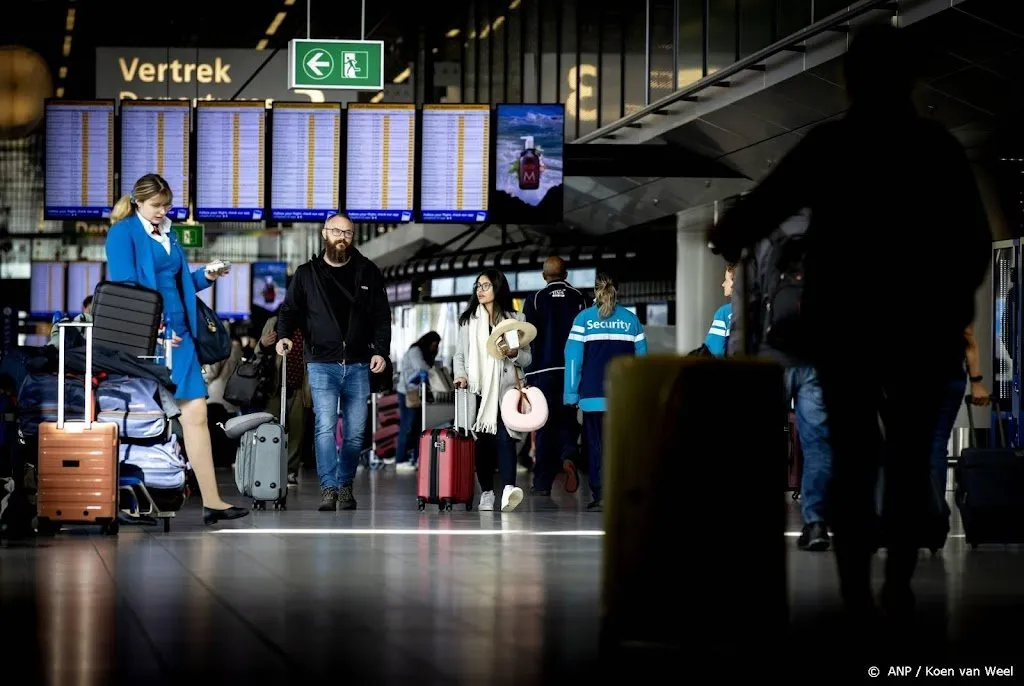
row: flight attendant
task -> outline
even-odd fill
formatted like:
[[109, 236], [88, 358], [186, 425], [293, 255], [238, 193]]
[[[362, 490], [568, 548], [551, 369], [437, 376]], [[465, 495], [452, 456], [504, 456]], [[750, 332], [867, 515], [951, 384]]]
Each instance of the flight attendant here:
[[248, 515], [247, 509], [230, 505], [221, 498], [216, 482], [209, 429], [207, 422], [207, 389], [191, 332], [196, 330], [196, 293], [208, 287], [218, 278], [227, 273], [227, 268], [212, 265], [190, 272], [186, 255], [171, 230], [171, 221], [165, 216], [172, 205], [172, 193], [167, 182], [159, 174], [147, 174], [136, 181], [131, 195], [120, 198], [111, 212], [111, 226], [106, 242], [109, 279], [113, 281], [131, 282], [159, 291], [163, 297], [164, 319], [170, 323], [174, 353], [171, 377], [176, 386], [175, 397], [181, 410], [180, 418], [187, 455], [198, 482], [203, 503], [203, 520], [207, 525]]

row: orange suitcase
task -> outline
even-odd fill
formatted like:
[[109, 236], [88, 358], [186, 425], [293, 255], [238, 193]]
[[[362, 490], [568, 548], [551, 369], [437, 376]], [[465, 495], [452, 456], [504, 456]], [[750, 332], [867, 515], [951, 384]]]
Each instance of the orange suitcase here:
[[93, 422], [94, 410], [92, 380], [92, 324], [83, 322], [59, 323], [58, 379], [65, 377], [65, 326], [84, 327], [86, 344], [85, 399], [86, 414], [82, 421], [64, 422], [64, 383], [58, 383], [57, 421], [43, 423], [39, 425], [38, 485], [37, 497], [38, 529], [40, 533], [54, 533], [63, 523], [100, 525], [105, 534], [115, 535], [119, 528], [117, 503], [119, 440], [117, 424]]

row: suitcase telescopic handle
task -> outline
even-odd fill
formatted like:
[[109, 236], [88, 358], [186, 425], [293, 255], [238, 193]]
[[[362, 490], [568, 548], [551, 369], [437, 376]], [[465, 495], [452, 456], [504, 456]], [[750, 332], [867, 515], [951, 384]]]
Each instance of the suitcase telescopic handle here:
[[89, 322], [71, 322], [58, 322], [59, 337], [58, 352], [58, 366], [57, 429], [63, 431], [65, 423], [65, 385], [66, 363], [66, 328], [71, 327], [84, 329], [86, 342], [84, 379], [85, 387], [85, 405], [83, 422], [86, 429], [90, 429], [93, 420], [92, 395], [92, 354], [93, 350], [92, 341], [93, 324]]
[[286, 428], [286, 409], [287, 387], [287, 356], [285, 356], [280, 359], [281, 374], [280, 401], [280, 423], [282, 428]]
[[[975, 433], [976, 429], [974, 420], [973, 411], [974, 404], [972, 394], [967, 394], [964, 398], [969, 427], [969, 447], [975, 448]], [[1009, 448], [1004, 426], [1001, 418], [996, 417], [996, 425], [997, 433], [1000, 443], [1000, 448]], [[998, 411], [998, 402], [992, 398], [992, 404]]]

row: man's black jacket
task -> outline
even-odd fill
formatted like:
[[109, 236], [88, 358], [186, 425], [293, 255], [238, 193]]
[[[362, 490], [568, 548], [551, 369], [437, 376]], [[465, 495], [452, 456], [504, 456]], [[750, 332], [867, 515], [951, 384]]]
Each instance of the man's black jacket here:
[[[336, 353], [338, 341], [342, 340], [341, 330], [335, 325], [329, 298], [342, 297], [340, 288], [330, 273], [322, 253], [296, 268], [279, 314], [276, 329], [278, 339], [290, 337], [296, 327], [304, 332], [304, 353], [306, 362], [341, 362]], [[374, 355], [389, 356], [391, 336], [391, 314], [383, 278], [378, 267], [352, 247], [349, 251], [351, 265], [354, 270], [354, 303], [350, 310], [344, 357], [348, 361], [365, 361]]]

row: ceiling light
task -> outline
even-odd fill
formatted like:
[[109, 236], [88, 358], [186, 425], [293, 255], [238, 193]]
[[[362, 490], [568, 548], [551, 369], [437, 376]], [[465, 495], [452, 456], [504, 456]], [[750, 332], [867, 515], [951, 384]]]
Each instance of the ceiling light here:
[[70, 32], [74, 29], [76, 10], [73, 8], [69, 8], [67, 12], [66, 23], [66, 31]]
[[71, 49], [72, 42], [72, 38], [69, 34], [64, 37], [63, 50], [63, 56], [68, 57], [70, 53]]
[[384, 92], [380, 91], [373, 96], [370, 101], [372, 103], [378, 103], [382, 101], [384, 97]]
[[505, 16], [498, 16], [494, 21], [492, 25], [493, 30], [496, 30], [505, 23]]
[[393, 78], [393, 83], [398, 84], [404, 83], [411, 75], [411, 67], [407, 67], [400, 73]]
[[451, 38], [457, 38], [460, 34], [460, 28], [452, 28], [446, 33], [446, 37]]
[[510, 3], [509, 8], [510, 10], [514, 10], [518, 8], [521, 4], [521, 0], [512, 0]]
[[268, 43], [268, 41], [266, 38], [262, 38], [257, 44], [255, 49], [258, 50], [263, 50], [267, 47]]
[[56, 97], [58, 98], [62, 98], [64, 94], [64, 88], [59, 86], [56, 90]]
[[68, 71], [66, 66], [61, 66], [59, 70], [59, 78], [62, 79], [66, 78], [67, 74], [67, 70]]

